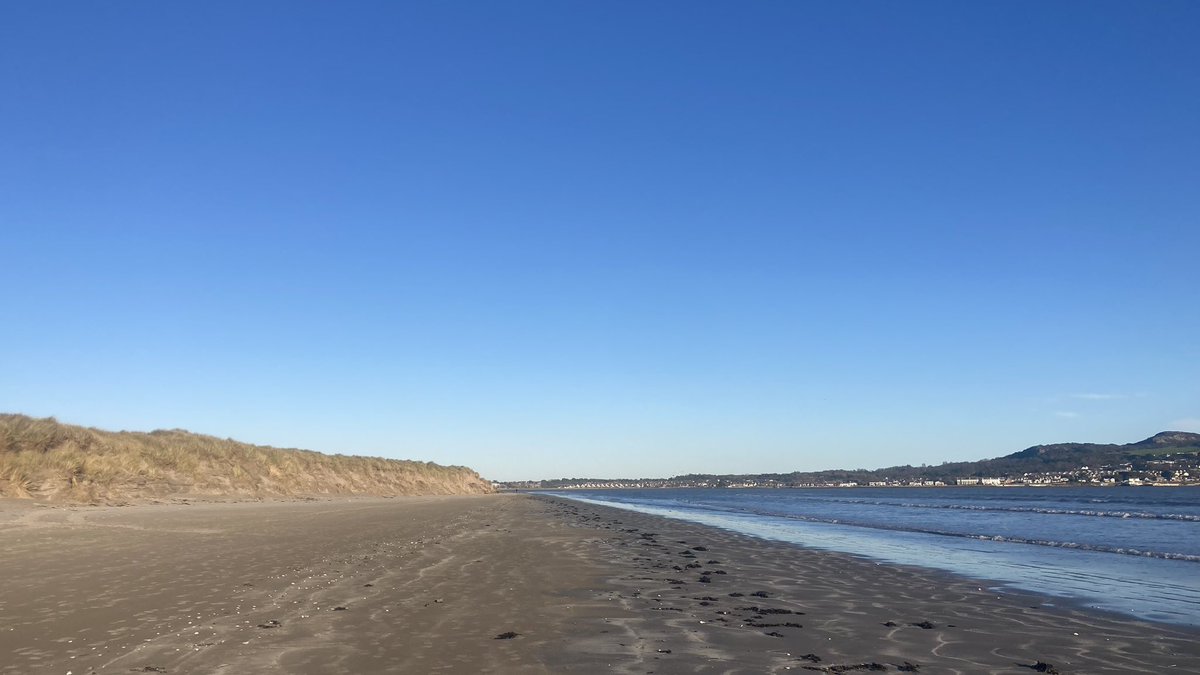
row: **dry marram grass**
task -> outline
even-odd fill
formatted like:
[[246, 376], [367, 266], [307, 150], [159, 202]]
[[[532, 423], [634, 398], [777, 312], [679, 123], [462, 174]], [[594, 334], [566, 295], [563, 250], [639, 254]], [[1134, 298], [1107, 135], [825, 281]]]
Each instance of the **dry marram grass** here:
[[0, 414], [0, 496], [23, 497], [80, 502], [117, 502], [169, 496], [288, 497], [318, 495], [374, 495], [459, 494], [491, 492], [490, 483], [468, 468], [414, 461], [326, 454], [310, 451], [259, 446], [177, 430], [159, 430], [147, 433], [105, 431], [59, 423], [53, 418], [38, 419], [22, 415]]

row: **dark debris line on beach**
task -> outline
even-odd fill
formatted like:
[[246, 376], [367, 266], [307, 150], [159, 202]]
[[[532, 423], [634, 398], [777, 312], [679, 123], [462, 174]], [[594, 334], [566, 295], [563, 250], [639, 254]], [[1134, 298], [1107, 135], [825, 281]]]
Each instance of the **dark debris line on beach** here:
[[[618, 547], [628, 548], [632, 543], [641, 547], [641, 551], [630, 556], [636, 567], [651, 574], [668, 570], [676, 572], [697, 570], [696, 582], [711, 586], [717, 583], [729, 585], [736, 583], [736, 571], [709, 568], [722, 564], [719, 559], [711, 558], [703, 563], [698, 562], [696, 552], [710, 553], [709, 545], [692, 545], [686, 540], [677, 540], [672, 543], [688, 546], [682, 550], [660, 543], [657, 533], [643, 532], [636, 528], [618, 527], [622, 521], [584, 513], [576, 505], [557, 499], [542, 499], [551, 509], [569, 518], [577, 525], [637, 536], [616, 538], [606, 541]], [[628, 599], [650, 603], [649, 610], [670, 612], [711, 611], [707, 618], [699, 619], [699, 624], [712, 623], [735, 629], [752, 629], [767, 637], [779, 639], [789, 636], [775, 629], [802, 629], [804, 625], [795, 621], [767, 621], [766, 617], [793, 616], [804, 615], [804, 611], [783, 607], [771, 607], [760, 605], [746, 605], [725, 609], [716, 608], [722, 600], [715, 595], [688, 595], [688, 580], [664, 575], [638, 577], [650, 586], [656, 582], [663, 586], [651, 592], [657, 597], [648, 597], [645, 588], [634, 591]], [[847, 664], [815, 665], [822, 663], [823, 658], [811, 652], [792, 659], [800, 668], [813, 671], [835, 673], [858, 671], [888, 671], [888, 665], [875, 661]], [[763, 600], [772, 599], [772, 594], [764, 590], [728, 591], [725, 596], [733, 598], [751, 597]], [[922, 665], [905, 661], [893, 664], [899, 672], [919, 672]], [[930, 621], [920, 621], [909, 624], [923, 628], [934, 628]], [[655, 653], [666, 655], [672, 654], [672, 649], [658, 648]], [[896, 622], [888, 621], [883, 626], [897, 626]], [[787, 602], [776, 597], [775, 602]], [[683, 608], [673, 603], [685, 603]]]

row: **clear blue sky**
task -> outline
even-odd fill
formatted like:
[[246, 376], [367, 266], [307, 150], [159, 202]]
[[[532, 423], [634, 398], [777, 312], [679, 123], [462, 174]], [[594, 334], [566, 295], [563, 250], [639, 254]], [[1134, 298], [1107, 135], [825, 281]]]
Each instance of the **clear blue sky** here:
[[808, 470], [986, 458], [1053, 441], [1132, 442], [1165, 429], [1200, 429], [1200, 4], [1193, 2], [954, 2], [395, 2], [3, 3], [0, 13], [0, 409], [111, 429], [182, 428], [251, 442], [470, 465], [492, 479]]

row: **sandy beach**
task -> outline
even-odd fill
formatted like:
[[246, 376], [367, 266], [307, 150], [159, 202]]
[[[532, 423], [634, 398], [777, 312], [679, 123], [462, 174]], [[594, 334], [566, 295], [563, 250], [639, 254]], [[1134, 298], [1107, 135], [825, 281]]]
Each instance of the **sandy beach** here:
[[0, 673], [472, 673], [640, 673], [899, 672], [982, 673], [1200, 673], [1200, 632], [1049, 604], [1045, 598], [995, 591], [971, 580], [784, 545], [681, 522], [557, 499], [517, 495], [248, 503], [180, 503], [118, 507], [46, 507], [12, 499], [0, 505]]

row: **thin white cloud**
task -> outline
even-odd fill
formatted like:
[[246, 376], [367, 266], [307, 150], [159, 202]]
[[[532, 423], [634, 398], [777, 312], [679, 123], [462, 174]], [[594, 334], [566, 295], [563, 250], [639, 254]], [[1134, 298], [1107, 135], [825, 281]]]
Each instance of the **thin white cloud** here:
[[1107, 400], [1116, 400], [1129, 398], [1129, 396], [1124, 394], [1102, 393], [1079, 393], [1077, 394], [1071, 394], [1070, 397], [1075, 399], [1096, 401]]
[[1080, 416], [1079, 413], [1074, 412], [1070, 411], [1055, 411], [1055, 416], [1063, 418], [1076, 418]]
[[1200, 433], [1200, 418], [1186, 418], [1177, 420], [1170, 423], [1170, 429], [1176, 431], [1184, 431]]

